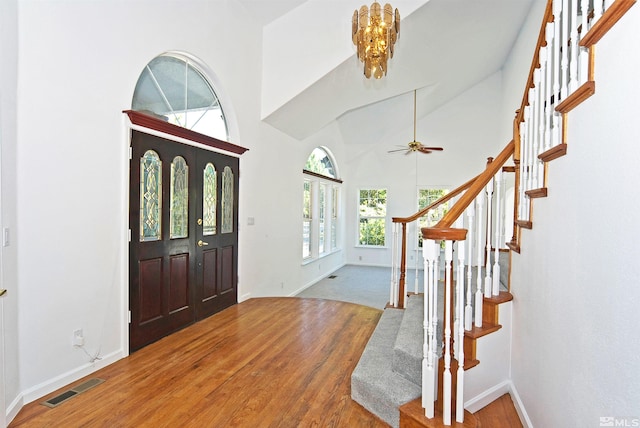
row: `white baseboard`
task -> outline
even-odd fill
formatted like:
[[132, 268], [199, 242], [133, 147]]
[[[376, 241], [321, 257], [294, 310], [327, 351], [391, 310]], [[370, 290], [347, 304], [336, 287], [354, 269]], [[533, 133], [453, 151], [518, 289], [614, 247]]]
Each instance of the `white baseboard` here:
[[519, 417], [522, 423], [525, 428], [533, 428], [533, 425], [529, 417], [527, 412], [514, 384], [510, 381], [510, 394]]
[[6, 413], [6, 421], [9, 425], [15, 417], [25, 404], [23, 400], [22, 394], [14, 399], [12, 403], [8, 407]]
[[88, 363], [32, 387], [22, 392], [21, 397], [22, 405], [27, 404], [40, 398], [56, 390], [64, 387], [90, 374], [115, 362], [126, 356], [122, 350], [118, 350], [108, 355], [104, 356], [92, 363]]
[[511, 383], [508, 379], [474, 397], [470, 399], [465, 402], [464, 408], [471, 413], [475, 413], [500, 397], [505, 394], [510, 392], [510, 387]]
[[475, 413], [507, 393], [511, 396], [514, 406], [522, 424], [526, 428], [533, 428], [533, 426], [522, 401], [516, 389], [511, 380], [506, 380], [476, 396], [465, 402], [465, 410]]
[[291, 297], [295, 296], [303, 291], [308, 288], [314, 285], [323, 279], [326, 278], [347, 264], [343, 263], [337, 266], [331, 271], [315, 278], [302, 286], [291, 293], [287, 295], [287, 297]]

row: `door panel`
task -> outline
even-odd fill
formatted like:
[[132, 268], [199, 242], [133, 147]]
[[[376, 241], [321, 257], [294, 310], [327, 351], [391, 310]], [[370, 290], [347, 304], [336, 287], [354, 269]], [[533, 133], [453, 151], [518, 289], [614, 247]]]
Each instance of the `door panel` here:
[[217, 259], [218, 261], [217, 249], [210, 250], [207, 250], [202, 253], [201, 279], [202, 283], [201, 288], [202, 292], [201, 299], [203, 302], [208, 300], [217, 296]]
[[[221, 224], [221, 214], [224, 208], [229, 216], [229, 196], [222, 208], [222, 192], [220, 179], [213, 184], [210, 179], [205, 190], [205, 166], [209, 164], [209, 172], [216, 170], [216, 179], [220, 178], [218, 172], [226, 169], [233, 172], [235, 178], [238, 174], [238, 159], [133, 130], [130, 176], [130, 224], [131, 232], [130, 255], [130, 349], [133, 351], [192, 323], [215, 313], [237, 302], [237, 273], [225, 271], [237, 269], [237, 182], [232, 183], [234, 228], [224, 227], [231, 232], [222, 234], [217, 226]], [[220, 299], [223, 288], [225, 297]], [[225, 251], [219, 250], [224, 243]]]

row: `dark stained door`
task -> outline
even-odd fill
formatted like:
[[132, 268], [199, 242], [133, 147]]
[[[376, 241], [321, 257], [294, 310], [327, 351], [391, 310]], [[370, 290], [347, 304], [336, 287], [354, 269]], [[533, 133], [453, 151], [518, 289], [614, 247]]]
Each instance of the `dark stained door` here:
[[[130, 273], [129, 296], [131, 316], [130, 329], [130, 350], [134, 351], [196, 321], [237, 303], [237, 232], [238, 158], [232, 157], [133, 130], [130, 175]], [[223, 171], [227, 171], [227, 178], [223, 178]]]
[[238, 158], [222, 155], [212, 152], [203, 152], [198, 155], [196, 173], [200, 196], [200, 200], [196, 205], [196, 254], [197, 258], [196, 275], [196, 319], [202, 319], [237, 302], [237, 222]]

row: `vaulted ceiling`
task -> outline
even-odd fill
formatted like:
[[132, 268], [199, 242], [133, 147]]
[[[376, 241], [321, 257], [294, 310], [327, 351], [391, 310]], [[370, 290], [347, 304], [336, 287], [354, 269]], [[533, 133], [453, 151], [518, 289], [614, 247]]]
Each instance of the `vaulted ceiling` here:
[[262, 112], [263, 120], [297, 139], [304, 139], [335, 120], [346, 143], [365, 143], [387, 129], [401, 129], [411, 126], [413, 118], [413, 90], [418, 89], [418, 117], [423, 117], [501, 69], [510, 51], [534, 0], [391, 0], [392, 7], [399, 9], [402, 16], [400, 37], [387, 76], [378, 81], [365, 79], [351, 40], [351, 14], [364, 2], [345, 0], [239, 0], [263, 27], [263, 91]]

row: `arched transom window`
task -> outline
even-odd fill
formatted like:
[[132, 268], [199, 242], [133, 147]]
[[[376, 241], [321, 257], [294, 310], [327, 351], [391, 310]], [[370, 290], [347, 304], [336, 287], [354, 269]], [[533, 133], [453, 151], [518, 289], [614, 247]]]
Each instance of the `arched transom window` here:
[[167, 53], [154, 58], [144, 69], [137, 82], [132, 103], [132, 109], [160, 118], [168, 122], [224, 141], [228, 141], [228, 130], [224, 114], [218, 98], [212, 86], [197, 62], [188, 56], [176, 53]]

